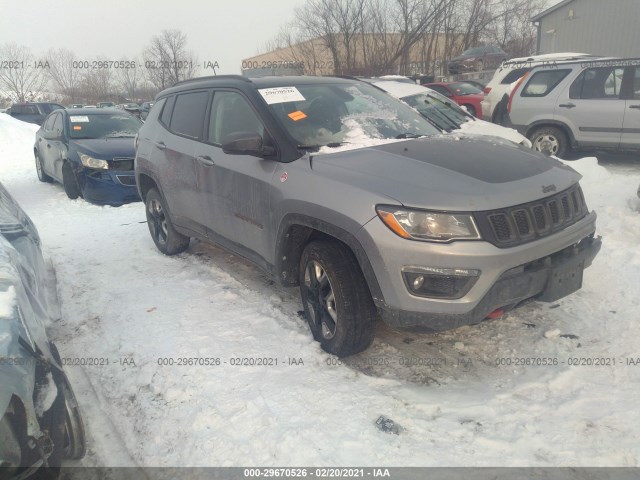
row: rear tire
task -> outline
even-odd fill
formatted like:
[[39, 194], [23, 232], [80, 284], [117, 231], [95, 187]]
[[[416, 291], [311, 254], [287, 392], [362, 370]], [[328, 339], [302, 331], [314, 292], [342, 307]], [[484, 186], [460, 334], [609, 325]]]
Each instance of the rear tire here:
[[319, 341], [322, 348], [329, 353], [342, 357], [358, 353], [366, 349], [372, 343], [375, 333], [375, 324], [377, 317], [377, 312], [367, 285], [356, 258], [346, 246], [336, 241], [315, 241], [308, 244], [302, 254], [299, 270], [301, 296], [306, 317], [315, 340]]
[[42, 162], [37, 151], [34, 151], [35, 159], [36, 170], [38, 178], [41, 182], [51, 183], [53, 179], [43, 171]]
[[166, 255], [174, 255], [185, 251], [189, 247], [190, 238], [177, 232], [171, 222], [164, 200], [156, 188], [151, 188], [148, 192], [145, 199], [145, 207], [148, 227], [153, 240], [159, 250]]
[[69, 162], [65, 162], [62, 168], [63, 186], [66, 193], [69, 199], [76, 199], [80, 196], [81, 192], [78, 184], [77, 179], [73, 171]]
[[464, 106], [468, 111], [469, 114], [475, 117], [477, 117], [477, 113], [476, 109], [473, 105], [469, 104], [464, 104]]
[[553, 155], [561, 158], [569, 151], [569, 144], [567, 136], [562, 130], [556, 127], [546, 126], [534, 130], [529, 136], [529, 138], [532, 143], [532, 148], [537, 151], [549, 155]]

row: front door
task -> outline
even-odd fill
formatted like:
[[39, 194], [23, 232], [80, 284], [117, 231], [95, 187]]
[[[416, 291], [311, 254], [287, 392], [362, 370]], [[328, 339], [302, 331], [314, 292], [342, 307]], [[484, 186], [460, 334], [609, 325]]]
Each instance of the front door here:
[[640, 66], [638, 66], [627, 69], [627, 74], [631, 76], [631, 92], [627, 95], [628, 99], [625, 102], [626, 107], [624, 117], [621, 147], [634, 148], [640, 148]]

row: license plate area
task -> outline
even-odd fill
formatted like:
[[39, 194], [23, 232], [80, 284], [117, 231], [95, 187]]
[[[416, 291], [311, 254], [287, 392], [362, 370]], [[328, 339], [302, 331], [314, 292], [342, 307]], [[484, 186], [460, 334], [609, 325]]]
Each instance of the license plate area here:
[[572, 264], [556, 267], [551, 270], [547, 284], [539, 298], [541, 301], [552, 302], [564, 297], [580, 289], [582, 285], [584, 266], [584, 261], [576, 264], [572, 262]]

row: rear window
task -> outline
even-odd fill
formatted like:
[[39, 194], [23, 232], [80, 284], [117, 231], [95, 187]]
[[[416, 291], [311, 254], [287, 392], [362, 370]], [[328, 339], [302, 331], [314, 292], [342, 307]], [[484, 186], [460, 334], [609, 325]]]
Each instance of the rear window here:
[[527, 83], [522, 93], [521, 97], [544, 97], [556, 87], [572, 70], [544, 70], [534, 73]]
[[176, 99], [171, 118], [170, 129], [176, 133], [184, 135], [193, 138], [199, 138], [202, 136], [204, 119], [208, 101], [209, 91], [199, 91], [197, 92], [187, 93], [178, 95]]
[[516, 81], [531, 70], [530, 68], [519, 68], [511, 71], [502, 79], [501, 84], [510, 84]]

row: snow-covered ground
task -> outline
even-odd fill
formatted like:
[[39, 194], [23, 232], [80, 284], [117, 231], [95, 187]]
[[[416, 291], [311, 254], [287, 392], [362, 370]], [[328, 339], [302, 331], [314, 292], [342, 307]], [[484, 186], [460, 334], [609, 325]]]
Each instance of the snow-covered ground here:
[[[84, 465], [201, 466], [279, 465], [503, 466], [640, 466], [640, 299], [640, 201], [636, 196], [640, 173], [611, 174], [592, 157], [569, 163], [585, 176], [582, 182], [588, 205], [599, 213], [598, 231], [604, 238], [602, 251], [585, 274], [584, 289], [554, 304], [532, 302], [498, 320], [435, 335], [405, 334], [379, 325], [377, 339], [367, 352], [340, 362], [318, 348], [298, 312], [301, 308], [296, 289], [278, 288], [252, 265], [216, 247], [193, 241], [187, 253], [171, 258], [159, 254], [150, 238], [140, 202], [113, 209], [68, 199], [60, 185], [39, 183], [33, 165], [33, 127], [0, 113], [0, 179], [22, 205], [40, 230], [45, 255], [54, 264], [62, 316], [51, 325], [51, 334], [65, 359], [86, 358], [103, 359], [100, 366], [66, 366], [83, 410], [90, 443]], [[382, 414], [404, 427], [399, 435], [384, 433], [374, 423]], [[271, 366], [237, 366], [235, 358], [271, 359]], [[571, 359], [602, 359], [610, 365], [569, 366]]]

